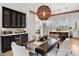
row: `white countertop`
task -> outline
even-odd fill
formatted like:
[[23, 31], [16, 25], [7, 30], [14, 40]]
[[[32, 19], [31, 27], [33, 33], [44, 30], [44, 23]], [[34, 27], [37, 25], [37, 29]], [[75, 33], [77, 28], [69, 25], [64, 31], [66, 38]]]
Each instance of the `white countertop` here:
[[17, 35], [24, 34], [28, 34], [26, 33], [15, 33], [11, 34], [6, 34], [1, 36], [6, 36]]
[[68, 31], [49, 31], [52, 32], [70, 32]]

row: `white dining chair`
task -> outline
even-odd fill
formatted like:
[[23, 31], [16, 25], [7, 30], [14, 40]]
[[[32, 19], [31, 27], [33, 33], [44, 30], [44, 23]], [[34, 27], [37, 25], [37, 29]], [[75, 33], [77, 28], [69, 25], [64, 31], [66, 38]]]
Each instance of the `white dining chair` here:
[[57, 56], [66, 56], [70, 55], [69, 48], [69, 39], [64, 40], [62, 43], [61, 43], [57, 53]]
[[12, 51], [14, 56], [29, 56], [29, 54], [27, 50], [24, 46], [20, 46], [18, 45], [14, 42], [12, 42], [11, 47], [12, 47]]

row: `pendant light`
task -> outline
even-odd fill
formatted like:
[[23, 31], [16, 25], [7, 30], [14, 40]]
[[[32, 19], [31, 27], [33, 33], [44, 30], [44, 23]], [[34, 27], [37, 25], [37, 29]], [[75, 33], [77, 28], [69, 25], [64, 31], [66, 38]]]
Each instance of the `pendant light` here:
[[39, 7], [37, 11], [37, 15], [40, 20], [48, 20], [49, 16], [50, 18], [51, 12], [51, 11], [49, 7], [45, 5], [43, 5]]

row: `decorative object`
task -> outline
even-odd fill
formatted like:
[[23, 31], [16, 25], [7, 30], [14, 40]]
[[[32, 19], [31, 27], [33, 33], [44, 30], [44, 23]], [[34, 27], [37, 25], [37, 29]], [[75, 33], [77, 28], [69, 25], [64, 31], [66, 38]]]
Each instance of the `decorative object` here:
[[45, 5], [43, 5], [39, 7], [37, 11], [37, 15], [40, 20], [48, 20], [49, 16], [50, 18], [51, 12], [51, 11], [49, 7]]

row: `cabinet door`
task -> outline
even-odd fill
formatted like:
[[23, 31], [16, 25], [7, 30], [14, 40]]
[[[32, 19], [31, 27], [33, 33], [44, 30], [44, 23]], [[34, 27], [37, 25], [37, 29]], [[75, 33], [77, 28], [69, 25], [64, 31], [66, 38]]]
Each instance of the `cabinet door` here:
[[26, 14], [22, 14], [21, 17], [21, 26], [22, 28], [26, 28]]
[[11, 19], [10, 14], [10, 10], [5, 8], [3, 8], [3, 24], [2, 24], [4, 28], [10, 28], [11, 27], [10, 22], [10, 17]]
[[17, 12], [17, 16], [16, 27], [20, 28], [21, 26], [21, 14]]
[[10, 40], [9, 42], [10, 38], [8, 37], [2, 37], [2, 51], [3, 53], [11, 49], [10, 46]]
[[2, 51], [3, 53], [7, 51], [11, 50], [11, 42], [14, 41], [15, 41], [13, 36], [2, 36]]
[[12, 28], [15, 28], [16, 26], [16, 12], [15, 11], [11, 11], [11, 24]]
[[21, 35], [21, 39], [23, 42], [27, 42], [28, 40], [28, 34], [23, 34]]

